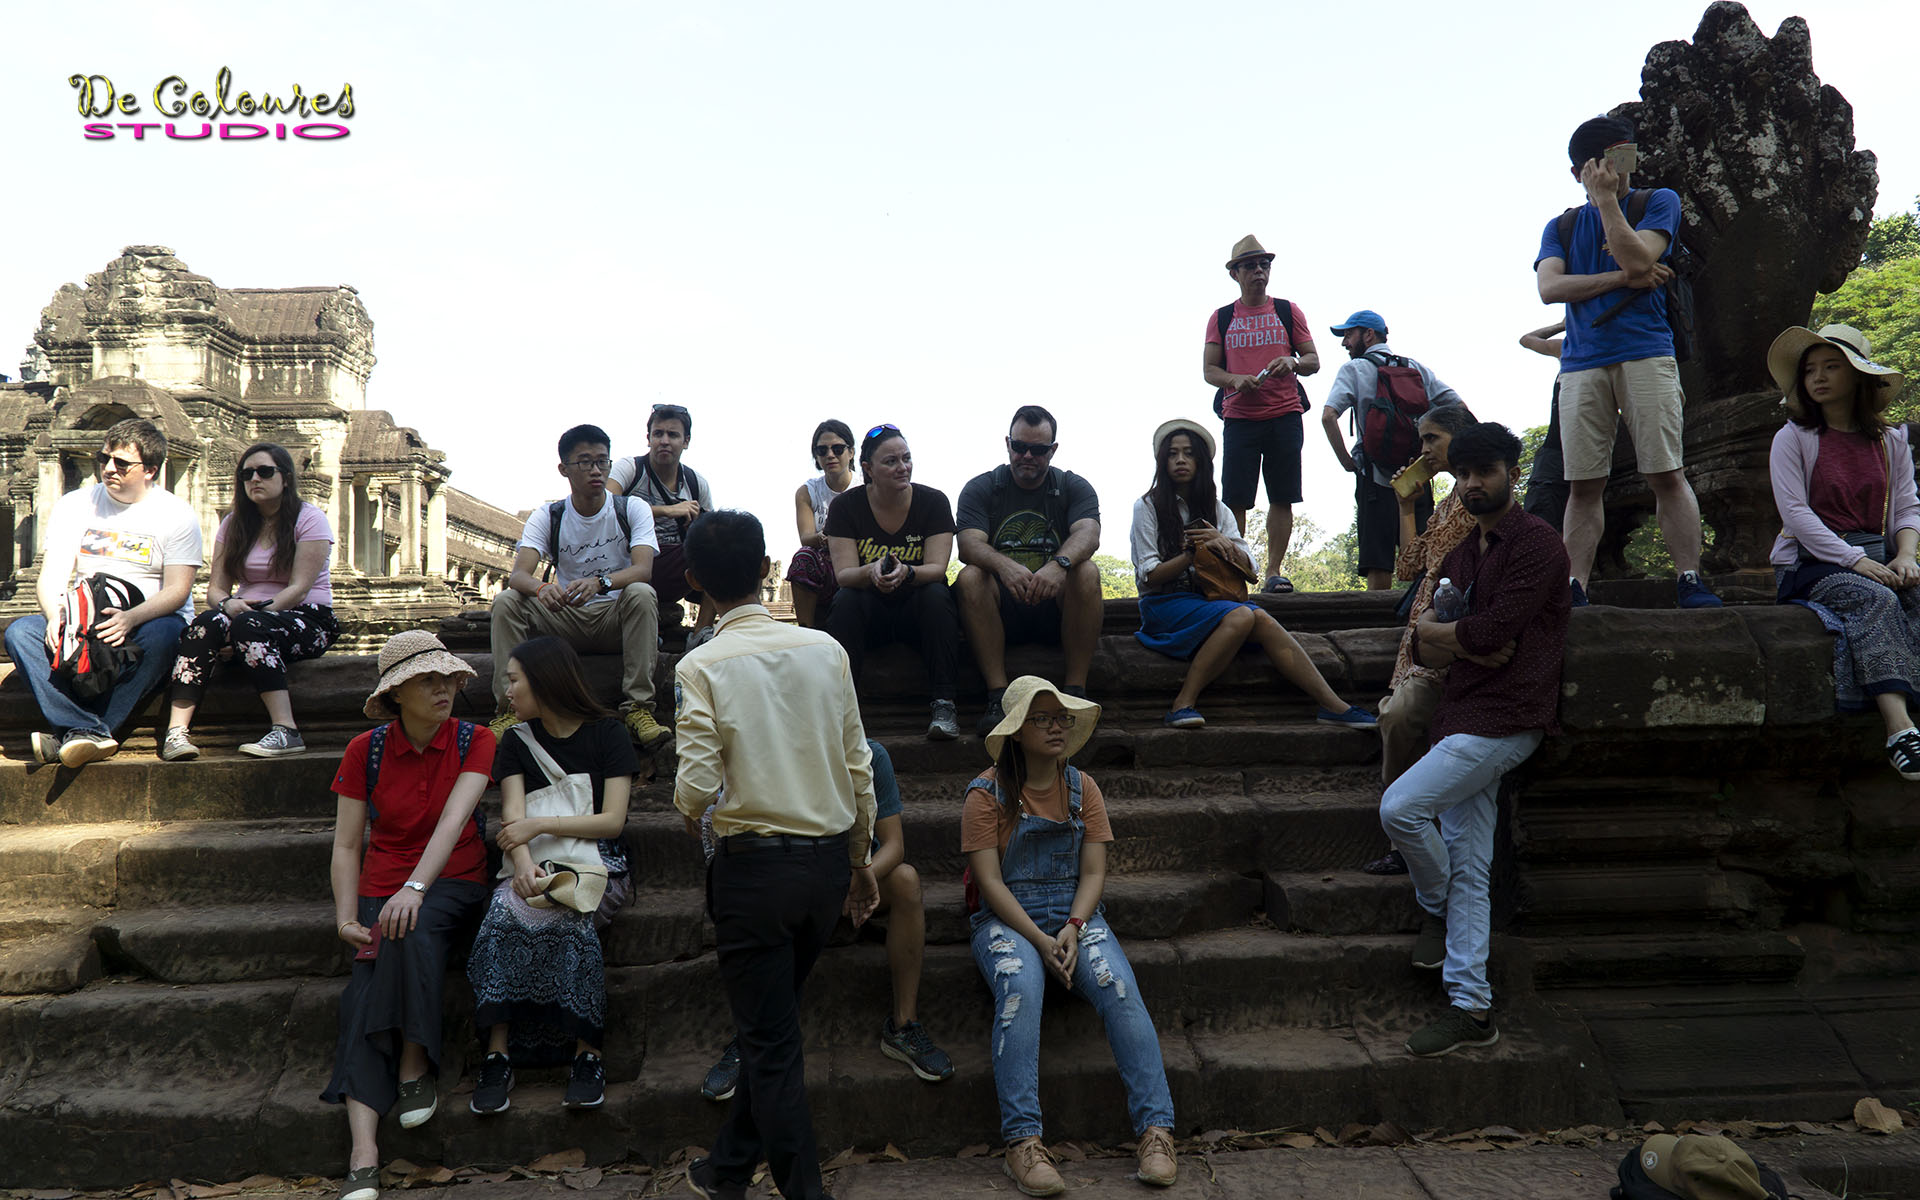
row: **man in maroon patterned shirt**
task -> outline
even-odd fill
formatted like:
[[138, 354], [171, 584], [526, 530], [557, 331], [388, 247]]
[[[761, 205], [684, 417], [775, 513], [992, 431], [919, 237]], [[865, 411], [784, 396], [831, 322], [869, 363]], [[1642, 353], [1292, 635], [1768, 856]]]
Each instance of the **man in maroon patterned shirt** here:
[[1465, 595], [1456, 620], [1430, 609], [1415, 628], [1415, 652], [1428, 667], [1449, 667], [1443, 700], [1432, 721], [1430, 750], [1387, 789], [1381, 805], [1382, 825], [1405, 859], [1425, 918], [1412, 955], [1415, 967], [1441, 969], [1451, 1005], [1446, 1014], [1408, 1038], [1408, 1052], [1429, 1057], [1498, 1041], [1487, 969], [1490, 934], [1490, 874], [1500, 781], [1554, 730], [1570, 601], [1567, 553], [1553, 527], [1517, 506], [1512, 483], [1522, 449], [1518, 438], [1505, 426], [1481, 422], [1455, 435], [1448, 452], [1463, 505], [1479, 525], [1445, 560], [1440, 573]]

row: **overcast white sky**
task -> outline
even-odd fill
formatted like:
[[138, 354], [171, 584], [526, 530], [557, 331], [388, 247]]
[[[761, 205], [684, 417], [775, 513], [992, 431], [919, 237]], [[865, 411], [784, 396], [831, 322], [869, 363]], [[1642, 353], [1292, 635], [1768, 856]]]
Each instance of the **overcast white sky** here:
[[[1580, 198], [1563, 151], [1574, 124], [1636, 94], [1648, 48], [1692, 35], [1705, 4], [1628, 0], [1584, 8], [1527, 3], [899, 4], [198, 4], [191, 9], [100, 0], [6, 8], [0, 107], [8, 116], [7, 244], [0, 272], [0, 364], [11, 375], [54, 289], [99, 270], [128, 243], [163, 243], [222, 287], [354, 284], [375, 321], [378, 358], [368, 398], [448, 453], [456, 486], [514, 510], [560, 493], [552, 440], [585, 419], [610, 429], [616, 454], [640, 450], [650, 404], [677, 400], [696, 414], [688, 461], [711, 479], [718, 502], [759, 512], [776, 558], [792, 550], [792, 492], [810, 471], [806, 437], [822, 417], [904, 428], [922, 481], [949, 492], [999, 459], [1011, 409], [1039, 401], [1061, 416], [1059, 464], [1090, 477], [1106, 502], [1105, 552], [1124, 555], [1130, 501], [1151, 480], [1150, 431], [1167, 416], [1208, 414], [1199, 350], [1209, 313], [1236, 293], [1221, 267], [1234, 240], [1251, 231], [1279, 255], [1272, 290], [1301, 304], [1327, 359], [1316, 401], [1343, 355], [1327, 327], [1359, 307], [1385, 314], [1396, 349], [1423, 359], [1485, 416], [1521, 427], [1544, 422], [1553, 365], [1516, 347], [1517, 334], [1558, 317], [1537, 302], [1530, 266], [1544, 220]], [[1911, 49], [1920, 21], [1910, 0], [1750, 5], [1766, 33], [1795, 12], [1811, 23], [1816, 71], [1854, 104], [1858, 144], [1880, 154], [1880, 214], [1909, 207], [1920, 186], [1912, 123]], [[69, 74], [105, 74], [154, 120], [151, 91], [169, 73], [207, 90], [224, 64], [241, 90], [355, 92], [351, 137], [335, 143], [84, 141]], [[1351, 490], [1320, 433], [1309, 417], [1305, 514], [1332, 533], [1351, 519]]]

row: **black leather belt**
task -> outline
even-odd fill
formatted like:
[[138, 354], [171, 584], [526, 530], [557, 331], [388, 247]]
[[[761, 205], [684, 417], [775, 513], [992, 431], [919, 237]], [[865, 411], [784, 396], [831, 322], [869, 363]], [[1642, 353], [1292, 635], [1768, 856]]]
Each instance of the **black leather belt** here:
[[718, 846], [721, 853], [736, 854], [778, 850], [825, 848], [844, 848], [847, 842], [847, 833], [821, 837], [810, 837], [780, 834], [744, 834], [732, 835], [719, 839]]

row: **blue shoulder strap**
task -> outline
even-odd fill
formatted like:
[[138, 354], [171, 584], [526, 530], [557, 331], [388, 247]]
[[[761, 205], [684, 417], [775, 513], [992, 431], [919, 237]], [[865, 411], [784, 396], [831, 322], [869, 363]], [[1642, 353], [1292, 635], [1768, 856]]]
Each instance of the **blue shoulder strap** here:
[[996, 779], [988, 776], [978, 776], [968, 783], [966, 791], [977, 789], [989, 791], [993, 796], [996, 804], [1004, 804], [1004, 799]]
[[1081, 812], [1082, 778], [1081, 772], [1070, 764], [1064, 768], [1069, 790], [1069, 811], [1071, 817], [1078, 818]]
[[391, 723], [383, 723], [372, 731], [368, 749], [365, 775], [366, 785], [366, 800], [369, 822], [377, 820], [377, 808], [374, 802], [374, 797], [377, 786], [387, 733]]

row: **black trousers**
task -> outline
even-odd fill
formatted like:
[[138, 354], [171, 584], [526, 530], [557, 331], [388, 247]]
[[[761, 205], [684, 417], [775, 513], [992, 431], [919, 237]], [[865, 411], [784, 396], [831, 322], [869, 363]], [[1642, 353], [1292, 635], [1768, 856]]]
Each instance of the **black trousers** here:
[[947, 582], [941, 581], [906, 587], [886, 595], [869, 588], [841, 588], [835, 595], [825, 628], [846, 649], [855, 683], [859, 682], [866, 651], [899, 641], [917, 646], [928, 674], [931, 698], [952, 700], [956, 697], [959, 629], [957, 611]]
[[1570, 489], [1564, 477], [1564, 464], [1558, 407], [1560, 385], [1556, 378], [1550, 412], [1548, 431], [1542, 444], [1536, 452], [1523, 503], [1523, 511], [1547, 521], [1558, 531], [1563, 531], [1564, 513]]
[[746, 1187], [763, 1157], [782, 1196], [790, 1200], [817, 1200], [826, 1196], [806, 1093], [799, 1006], [803, 984], [833, 930], [847, 894], [850, 876], [846, 836], [813, 843], [731, 852], [724, 840], [708, 869], [708, 909], [716, 928], [717, 955], [739, 1042], [742, 1072], [727, 1116], [710, 1156], [719, 1183]]

